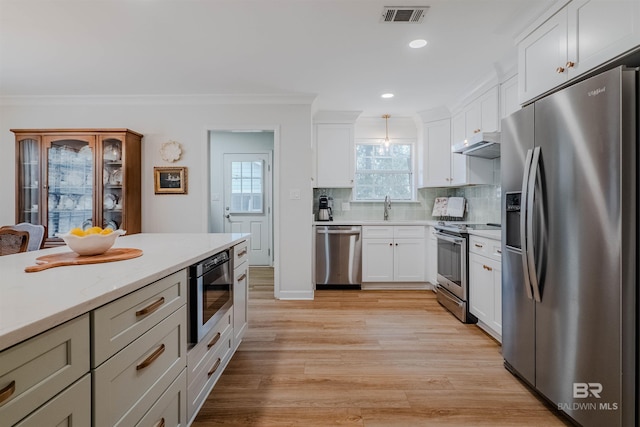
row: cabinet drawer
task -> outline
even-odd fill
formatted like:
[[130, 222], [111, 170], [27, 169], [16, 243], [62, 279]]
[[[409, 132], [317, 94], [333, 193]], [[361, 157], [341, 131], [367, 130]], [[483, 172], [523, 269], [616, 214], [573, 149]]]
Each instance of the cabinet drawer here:
[[89, 315], [83, 315], [0, 353], [0, 391], [15, 390], [0, 403], [0, 420], [8, 425], [12, 425], [46, 402], [89, 371]]
[[362, 226], [362, 237], [366, 239], [367, 238], [388, 238], [392, 239], [394, 236], [394, 226]]
[[469, 252], [488, 257], [492, 259], [497, 261], [501, 261], [501, 242], [496, 240], [471, 235], [469, 241]]
[[140, 336], [181, 306], [186, 304], [187, 274], [186, 269], [175, 273], [95, 310], [92, 312], [93, 352], [92, 367], [97, 367], [110, 357]]
[[234, 268], [242, 264], [247, 261], [249, 256], [248, 247], [248, 241], [243, 241], [233, 247], [233, 264]]
[[232, 328], [233, 310], [232, 306], [211, 331], [196, 345], [188, 351], [187, 359], [188, 373], [187, 375], [189, 384], [194, 381], [196, 373], [200, 370], [207, 356], [215, 352], [224, 343], [222, 337]]
[[183, 371], [136, 425], [140, 427], [146, 427], [151, 426], [156, 427], [163, 426], [168, 427], [187, 426], [186, 399], [186, 370]]
[[186, 366], [186, 306], [183, 306], [104, 363], [94, 371], [94, 426], [129, 426], [140, 420], [147, 411]]
[[394, 238], [425, 238], [425, 226], [394, 226]]
[[203, 362], [194, 373], [193, 381], [188, 384], [187, 399], [188, 397], [187, 406], [189, 420], [193, 417], [202, 403], [207, 397], [210, 391], [220, 376], [230, 357], [233, 341], [233, 336], [232, 329], [228, 329], [224, 335], [220, 338], [220, 346], [212, 353], [206, 355]]
[[91, 376], [88, 372], [82, 379], [65, 390], [17, 424], [14, 427], [27, 427], [60, 426], [64, 425], [71, 426], [89, 426], [91, 423]]

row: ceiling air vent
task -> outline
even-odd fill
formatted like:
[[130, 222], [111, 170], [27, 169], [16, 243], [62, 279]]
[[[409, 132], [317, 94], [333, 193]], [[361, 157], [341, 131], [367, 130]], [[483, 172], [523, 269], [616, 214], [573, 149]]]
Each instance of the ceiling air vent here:
[[391, 23], [421, 23], [423, 20], [426, 13], [430, 6], [410, 6], [405, 7], [401, 6], [384, 6], [380, 22]]

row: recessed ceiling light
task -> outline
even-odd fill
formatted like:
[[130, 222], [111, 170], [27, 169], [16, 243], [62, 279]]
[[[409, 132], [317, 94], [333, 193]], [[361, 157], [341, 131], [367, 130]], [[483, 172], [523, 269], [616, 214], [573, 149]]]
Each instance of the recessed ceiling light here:
[[381, 95], [381, 97], [386, 99], [395, 97], [393, 93], [385, 93]]
[[427, 41], [423, 39], [417, 39], [410, 42], [409, 45], [412, 48], [421, 48], [427, 45]]

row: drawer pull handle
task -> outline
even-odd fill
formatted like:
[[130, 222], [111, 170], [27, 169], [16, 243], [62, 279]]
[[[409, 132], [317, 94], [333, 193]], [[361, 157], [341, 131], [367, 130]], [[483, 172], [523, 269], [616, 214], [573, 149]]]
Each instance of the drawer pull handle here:
[[499, 249], [495, 251], [499, 254], [502, 254], [502, 251]]
[[153, 353], [142, 362], [138, 365], [136, 366], [136, 370], [141, 370], [151, 365], [165, 350], [165, 345], [161, 344]]
[[12, 396], [15, 391], [15, 380], [14, 380], [4, 388], [0, 391], [0, 404], [6, 401], [7, 400]]
[[241, 281], [245, 280], [247, 276], [244, 272], [241, 276], [239, 276], [237, 280], [240, 282]]
[[563, 73], [565, 70], [565, 68], [563, 67], [557, 67], [556, 70], [557, 73]]
[[238, 257], [242, 257], [248, 253], [246, 252], [248, 252], [246, 248], [243, 249], [243, 250], [238, 253]]
[[154, 426], [155, 427], [165, 427], [165, 419], [163, 418], [157, 422]]
[[140, 310], [136, 311], [135, 315], [138, 317], [146, 315], [151, 313], [157, 310], [160, 306], [164, 304], [165, 300], [162, 296], [160, 299]]
[[479, 248], [483, 248], [483, 245], [481, 244], [476, 244], [478, 243], [474, 244], [475, 246], [475, 247]]
[[568, 61], [566, 64], [566, 68], [573, 68], [575, 65], [576, 64], [572, 61]]
[[494, 270], [490, 267], [486, 265], [483, 265], [483, 268], [488, 271], [491, 271]]
[[219, 331], [209, 343], [208, 343], [207, 347], [208, 349], [212, 347], [218, 342], [221, 337], [221, 335]]
[[215, 372], [219, 367], [221, 363], [221, 359], [219, 357], [216, 362], [212, 368], [208, 373], [208, 377], [209, 377], [215, 373]]

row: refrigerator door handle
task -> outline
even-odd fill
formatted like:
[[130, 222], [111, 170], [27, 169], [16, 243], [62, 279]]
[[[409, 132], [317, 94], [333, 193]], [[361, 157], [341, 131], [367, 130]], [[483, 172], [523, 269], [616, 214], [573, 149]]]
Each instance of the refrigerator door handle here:
[[540, 152], [540, 147], [534, 147], [533, 154], [528, 180], [527, 199], [526, 205], [527, 213], [526, 235], [527, 233], [526, 246], [527, 250], [526, 251], [528, 263], [528, 273], [534, 299], [537, 303], [541, 301], [539, 286], [535, 262], [533, 242], [533, 210], [535, 191], [536, 178], [539, 170]]
[[524, 204], [521, 210], [520, 225], [521, 254], [524, 274], [524, 280], [527, 296], [529, 299], [533, 299], [529, 274], [527, 254], [527, 219], [529, 212], [527, 201], [528, 184], [532, 160], [533, 154], [533, 150], [529, 149], [526, 156], [525, 165], [522, 183], [521, 198]]

